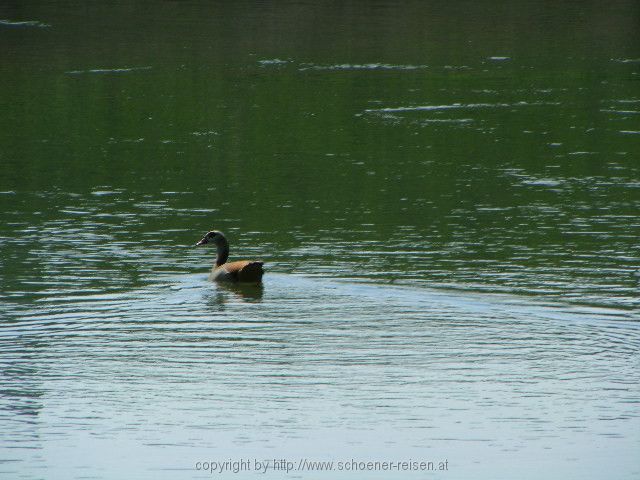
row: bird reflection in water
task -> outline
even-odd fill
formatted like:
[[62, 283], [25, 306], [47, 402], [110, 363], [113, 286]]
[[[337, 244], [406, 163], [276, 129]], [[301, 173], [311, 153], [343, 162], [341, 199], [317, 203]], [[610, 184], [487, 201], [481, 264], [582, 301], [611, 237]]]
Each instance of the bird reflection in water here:
[[264, 288], [262, 284], [244, 284], [218, 283], [206, 297], [206, 301], [209, 306], [219, 310], [224, 310], [225, 304], [242, 302], [249, 303], [257, 303], [262, 301], [264, 293]]

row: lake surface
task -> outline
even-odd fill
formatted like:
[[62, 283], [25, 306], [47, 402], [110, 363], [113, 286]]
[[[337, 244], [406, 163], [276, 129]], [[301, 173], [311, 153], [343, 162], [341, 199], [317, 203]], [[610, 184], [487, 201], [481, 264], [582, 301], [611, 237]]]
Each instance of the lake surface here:
[[[63, 2], [3, 2], [0, 11], [0, 477], [16, 479], [207, 478], [263, 478], [634, 479], [640, 474], [640, 6], [634, 1], [561, 3], [555, 2], [309, 2], [274, 2]], [[192, 247], [211, 227], [227, 232], [233, 259], [262, 258], [267, 270], [262, 288], [227, 288], [206, 282], [214, 251]], [[365, 471], [368, 462], [433, 462], [438, 471]], [[200, 470], [202, 462], [226, 463], [221, 473]], [[271, 460], [266, 474], [255, 472], [255, 461]], [[310, 465], [314, 461], [334, 462], [329, 473]], [[251, 466], [233, 474], [233, 463], [244, 459]]]

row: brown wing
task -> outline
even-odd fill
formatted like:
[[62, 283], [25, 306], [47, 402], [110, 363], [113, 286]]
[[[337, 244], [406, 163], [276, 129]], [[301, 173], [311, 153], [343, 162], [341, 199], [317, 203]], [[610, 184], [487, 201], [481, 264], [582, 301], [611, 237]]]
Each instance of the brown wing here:
[[263, 262], [257, 261], [233, 261], [235, 262], [226, 263], [221, 267], [233, 277], [234, 281], [245, 282], [260, 282], [263, 274]]

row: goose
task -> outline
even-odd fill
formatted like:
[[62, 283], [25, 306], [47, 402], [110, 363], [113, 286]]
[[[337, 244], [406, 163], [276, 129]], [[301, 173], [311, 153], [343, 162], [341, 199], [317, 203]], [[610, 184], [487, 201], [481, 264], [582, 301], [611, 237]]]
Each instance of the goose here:
[[263, 261], [254, 261], [244, 260], [231, 262], [227, 263], [229, 252], [229, 244], [224, 234], [219, 231], [213, 230], [206, 233], [202, 239], [194, 245], [201, 246], [210, 243], [216, 244], [217, 252], [216, 262], [209, 275], [209, 281], [240, 283], [261, 283], [263, 272]]

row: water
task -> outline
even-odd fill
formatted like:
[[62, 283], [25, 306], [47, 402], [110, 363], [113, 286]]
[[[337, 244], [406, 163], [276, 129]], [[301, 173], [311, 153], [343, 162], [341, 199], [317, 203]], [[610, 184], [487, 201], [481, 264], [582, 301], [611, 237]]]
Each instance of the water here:
[[[33, 1], [0, 6], [0, 314], [0, 477], [13, 478], [356, 478], [365, 475], [377, 478], [636, 478], [640, 475], [639, 366], [640, 101], [640, 11], [634, 2], [564, 4], [516, 2], [505, 7], [483, 2], [347, 2], [339, 6], [300, 2], [203, 2], [55, 4]], [[232, 259], [261, 258], [268, 267], [263, 288], [225, 288], [205, 282], [214, 252], [191, 247], [212, 226], [228, 233]], [[196, 462], [238, 460], [333, 461], [333, 472], [267, 470], [267, 474], [198, 471]], [[337, 462], [360, 461], [446, 461], [448, 470], [435, 472], [358, 472], [338, 470]]]

